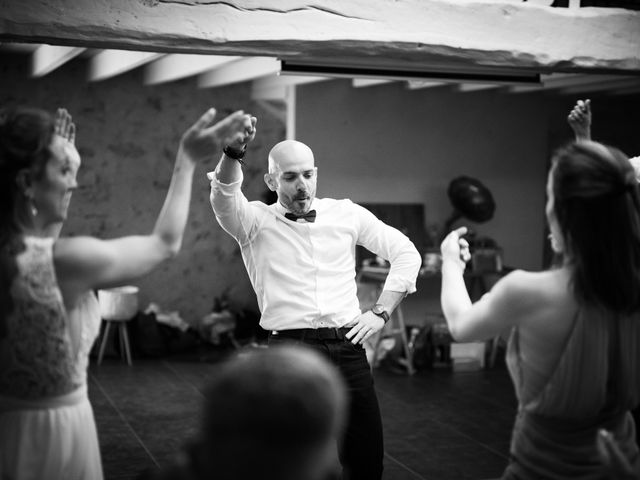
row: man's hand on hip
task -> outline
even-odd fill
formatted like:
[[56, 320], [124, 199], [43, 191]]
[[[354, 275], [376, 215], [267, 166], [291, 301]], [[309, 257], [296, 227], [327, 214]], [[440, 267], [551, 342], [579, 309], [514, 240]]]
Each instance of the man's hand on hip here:
[[348, 339], [354, 344], [363, 343], [370, 337], [381, 330], [385, 324], [384, 320], [370, 311], [366, 311], [356, 318], [357, 322], [345, 336]]

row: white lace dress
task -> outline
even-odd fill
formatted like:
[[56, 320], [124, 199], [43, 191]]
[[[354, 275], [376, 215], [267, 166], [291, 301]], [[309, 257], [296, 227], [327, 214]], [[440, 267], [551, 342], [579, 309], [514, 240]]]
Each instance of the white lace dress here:
[[11, 315], [4, 320], [7, 325], [7, 335], [0, 340], [0, 478], [15, 480], [39, 479], [58, 480], [99, 480], [103, 478], [99, 448], [93, 412], [87, 396], [87, 368], [89, 351], [100, 329], [100, 311], [95, 295], [90, 291], [80, 298], [71, 311], [66, 312], [56, 278], [53, 263], [53, 239], [25, 237], [26, 250], [17, 257], [18, 273], [12, 284], [11, 295], [14, 304]]

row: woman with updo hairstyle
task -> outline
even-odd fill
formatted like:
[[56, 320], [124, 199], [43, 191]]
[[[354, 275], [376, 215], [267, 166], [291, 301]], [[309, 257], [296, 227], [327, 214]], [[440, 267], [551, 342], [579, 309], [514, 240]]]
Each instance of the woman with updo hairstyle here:
[[542, 272], [515, 271], [506, 276], [479, 302], [472, 304], [465, 288], [463, 273], [469, 254], [463, 227], [453, 232], [442, 243], [443, 265], [442, 306], [453, 337], [462, 342], [486, 340], [511, 327], [507, 363], [518, 401], [518, 411], [513, 429], [509, 461], [503, 479], [609, 479], [607, 467], [598, 455], [598, 435], [613, 438], [630, 464], [637, 465], [639, 456], [635, 436], [635, 426], [629, 411], [640, 402], [640, 191], [629, 158], [618, 149], [590, 141], [579, 141], [559, 150], [554, 154], [548, 178], [546, 214], [552, 248], [562, 259], [558, 267]]
[[182, 135], [167, 196], [152, 233], [105, 240], [89, 237], [58, 238], [60, 227], [65, 220], [72, 192], [77, 187], [76, 176], [81, 159], [74, 145], [75, 126], [66, 111], [60, 109], [56, 118], [39, 109], [17, 108], [0, 114], [0, 479], [99, 480], [103, 477], [94, 417], [87, 395], [86, 373], [89, 351], [100, 329], [100, 311], [93, 289], [121, 286], [146, 273], [179, 251], [188, 214], [193, 174], [196, 164], [214, 156], [223, 146], [243, 142], [255, 133], [255, 120], [239, 111], [214, 125], [215, 109], [210, 109]]

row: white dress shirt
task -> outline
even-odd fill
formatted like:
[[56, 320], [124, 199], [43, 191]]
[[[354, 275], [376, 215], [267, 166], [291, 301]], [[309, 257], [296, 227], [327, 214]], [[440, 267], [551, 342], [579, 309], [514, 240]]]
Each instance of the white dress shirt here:
[[334, 328], [353, 324], [360, 311], [355, 278], [355, 246], [360, 245], [392, 263], [383, 289], [398, 292], [414, 293], [416, 279], [421, 263], [421, 257], [411, 241], [399, 231], [385, 224], [364, 208], [349, 200], [315, 199], [311, 208], [316, 210], [317, 216], [313, 224], [300, 219], [296, 222], [285, 218], [286, 209], [278, 202], [270, 206], [258, 201], [249, 202], [241, 191], [242, 180], [229, 184], [220, 183], [214, 173], [211, 183], [211, 203], [218, 222], [240, 245], [243, 259], [256, 294], [261, 314], [260, 326], [267, 330], [283, 330], [303, 328]]

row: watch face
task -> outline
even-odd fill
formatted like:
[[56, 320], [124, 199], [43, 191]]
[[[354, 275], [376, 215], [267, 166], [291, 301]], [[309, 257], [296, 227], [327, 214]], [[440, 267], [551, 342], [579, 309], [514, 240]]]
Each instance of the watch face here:
[[377, 315], [379, 315], [383, 313], [384, 311], [384, 307], [381, 305], [377, 304], [372, 307], [372, 312]]

